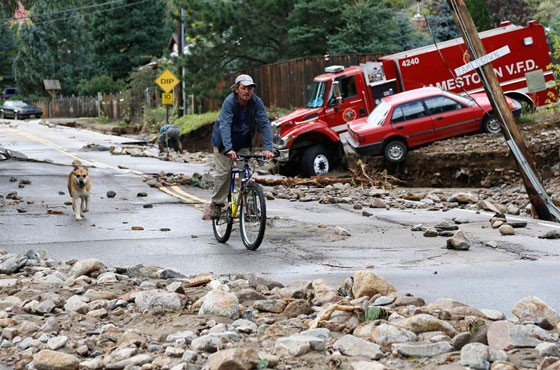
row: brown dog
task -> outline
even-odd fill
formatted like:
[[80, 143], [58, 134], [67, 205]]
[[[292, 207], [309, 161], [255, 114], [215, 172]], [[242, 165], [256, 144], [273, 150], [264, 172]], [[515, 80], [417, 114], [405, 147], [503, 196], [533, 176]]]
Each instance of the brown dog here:
[[[82, 214], [89, 211], [89, 205], [91, 189], [91, 183], [88, 174], [87, 168], [83, 167], [79, 160], [74, 160], [72, 163], [74, 169], [70, 174], [68, 180], [68, 189], [72, 199], [72, 206], [75, 213], [76, 220], [82, 220], [85, 215]], [[78, 207], [78, 199], [81, 199], [80, 207]]]

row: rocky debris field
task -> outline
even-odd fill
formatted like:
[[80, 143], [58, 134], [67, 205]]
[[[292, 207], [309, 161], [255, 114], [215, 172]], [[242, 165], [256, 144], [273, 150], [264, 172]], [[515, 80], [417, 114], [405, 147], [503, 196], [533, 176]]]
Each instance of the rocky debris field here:
[[446, 297], [432, 302], [396, 290], [390, 282], [370, 270], [357, 271], [335, 288], [322, 280], [292, 282], [287, 286], [258, 274], [218, 275], [211, 273], [189, 276], [161, 267], [142, 265], [110, 268], [97, 259], [62, 261], [52, 260], [41, 249], [23, 254], [0, 253], [0, 363], [18, 369], [290, 369], [465, 369], [560, 369], [560, 314], [537, 297], [522, 297], [512, 308], [512, 319], [490, 307], [474, 308]]

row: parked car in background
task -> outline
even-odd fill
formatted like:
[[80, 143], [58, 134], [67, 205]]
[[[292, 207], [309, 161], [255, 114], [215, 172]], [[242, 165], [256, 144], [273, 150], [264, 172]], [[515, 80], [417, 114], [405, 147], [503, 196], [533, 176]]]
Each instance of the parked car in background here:
[[[349, 122], [347, 141], [360, 155], [383, 155], [388, 162], [397, 163], [403, 161], [409, 149], [425, 144], [479, 130], [489, 133], [497, 133], [501, 132], [501, 126], [492, 113], [492, 107], [485, 93], [478, 93], [467, 96], [461, 96], [433, 87], [428, 87], [408, 91], [383, 98], [367, 118], [362, 118]], [[507, 103], [517, 119], [521, 113], [522, 107], [520, 103], [506, 96]]]
[[12, 97], [20, 95], [16, 87], [7, 87], [3, 89], [2, 97], [2, 101], [5, 101]]
[[5, 118], [24, 119], [33, 116], [40, 118], [43, 113], [42, 109], [28, 102], [20, 100], [7, 100], [0, 108], [0, 118], [5, 119]]

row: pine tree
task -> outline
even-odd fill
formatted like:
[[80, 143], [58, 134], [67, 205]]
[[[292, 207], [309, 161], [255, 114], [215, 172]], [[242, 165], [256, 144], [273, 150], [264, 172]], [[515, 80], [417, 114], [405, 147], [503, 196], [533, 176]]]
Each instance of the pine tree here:
[[0, 26], [0, 43], [0, 86], [10, 86], [15, 84], [15, 81], [12, 69], [14, 60], [17, 53], [17, 44], [15, 26], [11, 27], [8, 23], [1, 23]]
[[477, 29], [479, 32], [491, 29], [495, 27], [489, 15], [489, 7], [488, 0], [469, 0], [466, 4]]
[[101, 64], [103, 74], [110, 75], [117, 79], [126, 77], [134, 68], [150, 62], [153, 57], [158, 57], [162, 55], [173, 31], [171, 24], [168, 20], [164, 2], [160, 0], [152, 0], [133, 6], [123, 7], [123, 5], [132, 4], [138, 0], [127, 0], [122, 3], [113, 4], [103, 8], [112, 10], [98, 13], [93, 15], [91, 21], [91, 30], [93, 38], [93, 45], [97, 59]]
[[290, 28], [288, 31], [288, 42], [290, 49], [290, 53], [295, 56], [313, 56], [322, 55], [326, 53], [328, 45], [327, 44], [330, 37], [335, 34], [344, 23], [341, 12], [342, 13], [344, 2], [337, 0], [297, 0], [294, 5], [294, 9], [290, 13], [288, 19]]
[[49, 0], [37, 0], [31, 11], [31, 23], [21, 25], [19, 32], [20, 48], [14, 62], [14, 74], [21, 94], [46, 94], [42, 84], [44, 79], [56, 79], [60, 81], [63, 95], [67, 95], [77, 93], [77, 86], [79, 81], [90, 77], [95, 69], [90, 48], [91, 43], [84, 18], [76, 12], [65, 13], [68, 19], [56, 21], [49, 21], [39, 15], [57, 10]]
[[431, 31], [435, 41], [440, 42], [456, 38], [461, 37], [460, 32], [454, 20], [451, 12], [448, 6], [447, 1], [443, 0], [435, 0], [431, 11], [432, 15], [426, 16], [431, 29]]
[[339, 32], [331, 37], [328, 42], [329, 49], [329, 53], [334, 54], [359, 53], [384, 53], [393, 51], [398, 48], [392, 39], [390, 39], [388, 30], [395, 29], [396, 25], [392, 18], [392, 11], [385, 7], [381, 1], [365, 0], [347, 4], [342, 11], [342, 17], [345, 22]]

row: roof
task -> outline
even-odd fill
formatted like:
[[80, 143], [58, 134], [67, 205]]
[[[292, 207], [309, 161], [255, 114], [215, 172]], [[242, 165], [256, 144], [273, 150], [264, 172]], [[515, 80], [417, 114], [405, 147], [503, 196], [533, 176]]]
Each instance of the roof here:
[[421, 88], [410, 90], [400, 93], [388, 96], [383, 98], [384, 101], [390, 104], [396, 104], [407, 101], [434, 95], [442, 95], [442, 90], [436, 87], [425, 87]]
[[[447, 48], [462, 44], [464, 44], [463, 38], [457, 38], [450, 40], [446, 41], [437, 43], [437, 47], [433, 44], [425, 46], [415, 49], [405, 51], [381, 57], [380, 60], [385, 60], [389, 59], [393, 60], [397, 60], [417, 55], [434, 51], [438, 48], [441, 50]], [[498, 35], [516, 30], [524, 28], [525, 27], [513, 25], [509, 25], [507, 26], [501, 27], [479, 33], [480, 38], [482, 39], [493, 36]]]

